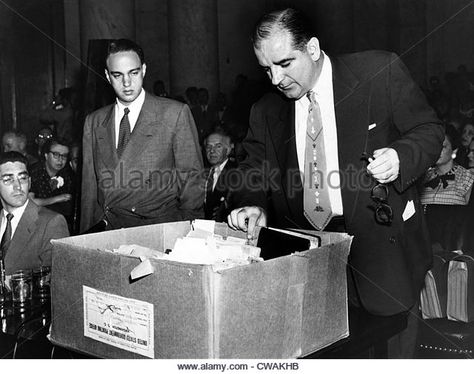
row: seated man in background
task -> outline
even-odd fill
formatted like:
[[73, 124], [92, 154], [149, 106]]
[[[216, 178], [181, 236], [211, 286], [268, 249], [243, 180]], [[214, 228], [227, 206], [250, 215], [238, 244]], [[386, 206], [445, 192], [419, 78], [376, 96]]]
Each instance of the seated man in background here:
[[218, 222], [222, 222], [226, 220], [227, 216], [230, 211], [228, 198], [229, 192], [229, 171], [237, 166], [236, 162], [229, 160], [229, 156], [233, 149], [234, 145], [229, 135], [222, 129], [218, 129], [207, 136], [204, 142], [204, 147], [207, 160], [211, 166], [208, 177], [206, 181], [206, 191], [204, 208], [205, 212], [205, 218], [214, 220]]
[[4, 262], [6, 275], [11, 274], [20, 269], [31, 269], [51, 265], [51, 254], [52, 246], [49, 240], [69, 236], [67, 225], [64, 217], [46, 208], [39, 207], [32, 201], [28, 197], [30, 185], [30, 179], [27, 169], [27, 159], [18, 152], [7, 152], [0, 155], [0, 197], [3, 207], [0, 216], [1, 221], [0, 226], [1, 242], [0, 255]]
[[5, 132], [2, 138], [2, 146], [3, 152], [7, 152], [14, 151], [20, 153], [27, 158], [28, 166], [31, 166], [37, 163], [38, 159], [32, 155], [28, 154], [26, 149], [27, 145], [27, 138], [25, 134], [19, 131], [12, 131]]
[[72, 223], [74, 208], [74, 200], [73, 198], [75, 190], [74, 179], [74, 174], [68, 162], [70, 148], [69, 144], [66, 140], [58, 139], [50, 139], [45, 143], [43, 148], [44, 154], [42, 162], [35, 165], [31, 170], [31, 182], [30, 197], [38, 206], [47, 206], [52, 210], [62, 214], [66, 219], [70, 226]]

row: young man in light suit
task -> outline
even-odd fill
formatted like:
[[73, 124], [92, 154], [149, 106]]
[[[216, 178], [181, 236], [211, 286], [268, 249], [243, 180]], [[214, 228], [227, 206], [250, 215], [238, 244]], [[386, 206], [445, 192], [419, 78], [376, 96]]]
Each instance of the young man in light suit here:
[[105, 73], [117, 96], [116, 103], [100, 109], [87, 116], [84, 127], [83, 144], [83, 166], [81, 212], [81, 232], [102, 221], [108, 229], [113, 229], [203, 217], [203, 165], [195, 125], [188, 106], [173, 100], [153, 96], [142, 88], [146, 69], [143, 51], [135, 42], [120, 38], [110, 43], [107, 55]]
[[29, 189], [31, 181], [27, 169], [27, 159], [21, 154], [13, 151], [0, 154], [0, 198], [2, 205], [0, 224], [0, 236], [2, 240], [2, 246], [0, 256], [4, 259], [5, 271], [8, 276], [18, 270], [34, 269], [43, 266], [51, 266], [51, 255], [52, 247], [50, 240], [69, 236], [67, 224], [63, 216], [44, 207], [40, 207], [28, 198]]
[[[228, 217], [229, 226], [247, 231], [251, 237], [255, 224], [308, 229], [316, 229], [308, 218], [329, 212], [328, 220], [318, 228], [330, 231], [345, 231], [354, 236], [348, 264], [350, 279], [349, 296], [352, 303], [359, 304], [372, 314], [391, 315], [410, 310], [417, 302], [425, 275], [431, 264], [431, 252], [415, 182], [439, 156], [444, 136], [442, 126], [403, 64], [396, 55], [381, 51], [372, 51], [330, 58], [321, 50], [310, 23], [301, 13], [291, 8], [263, 15], [255, 28], [253, 43], [257, 60], [280, 93], [269, 93], [253, 106], [248, 134], [243, 145], [249, 156], [241, 167], [257, 176], [251, 188], [245, 188], [232, 196], [236, 208]], [[325, 160], [318, 155], [316, 162], [326, 163], [319, 185], [312, 185], [315, 172], [312, 159], [308, 162], [304, 152], [313, 152], [307, 141], [310, 101], [306, 95], [313, 91], [320, 109]], [[305, 204], [307, 190], [315, 194], [316, 207]], [[320, 184], [325, 185], [329, 199], [318, 201]], [[270, 186], [266, 192], [254, 187], [260, 185]]]

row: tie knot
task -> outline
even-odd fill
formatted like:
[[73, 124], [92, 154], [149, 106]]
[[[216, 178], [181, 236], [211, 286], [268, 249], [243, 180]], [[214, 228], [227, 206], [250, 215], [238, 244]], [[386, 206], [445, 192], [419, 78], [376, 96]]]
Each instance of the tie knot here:
[[130, 111], [128, 107], [125, 107], [124, 110], [124, 115], [128, 115]]
[[15, 216], [11, 213], [9, 213], [6, 215], [7, 221], [11, 222], [11, 221], [14, 217]]
[[308, 99], [311, 102], [309, 103], [314, 103], [316, 101], [315, 98], [315, 93], [311, 90], [309, 91], [308, 91], [306, 95]]

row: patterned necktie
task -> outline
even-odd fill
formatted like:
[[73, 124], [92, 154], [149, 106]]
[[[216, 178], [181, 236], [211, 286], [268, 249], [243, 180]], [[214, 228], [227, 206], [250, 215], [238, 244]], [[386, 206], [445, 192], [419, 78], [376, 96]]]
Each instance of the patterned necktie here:
[[304, 215], [313, 226], [318, 230], [323, 230], [332, 218], [332, 212], [329, 197], [329, 189], [327, 175], [327, 170], [321, 114], [319, 105], [316, 100], [313, 92], [309, 90], [307, 97], [310, 102], [307, 123], [307, 127], [305, 153], [305, 164], [304, 209]]
[[119, 135], [118, 143], [117, 148], [117, 153], [120, 159], [125, 148], [130, 138], [130, 125], [128, 115], [130, 111], [129, 108], [124, 108], [124, 114], [120, 122]]
[[13, 214], [9, 213], [6, 216], [7, 220], [5, 230], [2, 237], [0, 244], [2, 259], [4, 259], [8, 250], [11, 241], [12, 231], [11, 221], [14, 217]]

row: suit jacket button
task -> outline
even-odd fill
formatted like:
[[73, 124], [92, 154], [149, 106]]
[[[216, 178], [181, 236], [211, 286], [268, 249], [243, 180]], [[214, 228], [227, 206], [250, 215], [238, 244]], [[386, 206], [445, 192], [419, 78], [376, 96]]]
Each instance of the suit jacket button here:
[[392, 244], [394, 244], [396, 241], [395, 237], [393, 236], [392, 235], [389, 239], [389, 242]]
[[133, 206], [131, 209], [132, 212], [135, 212], [136, 210], [135, 206], [134, 208]]

